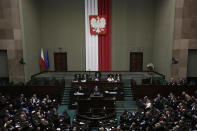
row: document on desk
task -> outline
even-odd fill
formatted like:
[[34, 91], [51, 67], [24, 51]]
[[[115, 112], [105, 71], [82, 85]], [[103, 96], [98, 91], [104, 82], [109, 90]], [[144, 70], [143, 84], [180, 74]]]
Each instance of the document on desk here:
[[84, 95], [84, 93], [80, 93], [78, 92], [73, 94], [76, 96], [80, 96]]
[[117, 92], [109, 92], [109, 94], [117, 94]]

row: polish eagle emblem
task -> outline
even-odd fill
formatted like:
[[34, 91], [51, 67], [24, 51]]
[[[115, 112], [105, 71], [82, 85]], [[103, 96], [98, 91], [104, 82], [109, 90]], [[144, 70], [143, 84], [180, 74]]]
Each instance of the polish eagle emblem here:
[[105, 34], [106, 32], [106, 17], [105, 16], [101, 17], [103, 16], [91, 16], [90, 19], [90, 28], [91, 26], [90, 30], [91, 34]]

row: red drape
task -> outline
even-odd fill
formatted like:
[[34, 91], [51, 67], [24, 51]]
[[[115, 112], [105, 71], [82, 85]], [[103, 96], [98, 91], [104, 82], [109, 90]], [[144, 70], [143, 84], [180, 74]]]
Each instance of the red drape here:
[[111, 71], [111, 0], [98, 0], [98, 14], [101, 15], [106, 15], [107, 17], [107, 31], [106, 35], [99, 35], [98, 45], [99, 47], [99, 71]]

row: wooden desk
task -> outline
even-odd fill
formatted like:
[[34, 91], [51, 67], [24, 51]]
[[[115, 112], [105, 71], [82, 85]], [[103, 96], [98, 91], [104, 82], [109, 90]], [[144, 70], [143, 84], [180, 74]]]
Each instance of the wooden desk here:
[[[89, 121], [93, 122], [94, 124], [98, 126], [99, 125], [99, 121], [104, 120], [115, 118], [116, 114], [115, 109], [115, 105], [114, 101], [109, 100], [105, 100], [95, 99], [95, 100], [88, 101], [90, 100], [84, 100], [78, 101], [78, 103], [77, 116], [76, 114], [77, 119]], [[104, 108], [105, 106], [105, 110]]]
[[[99, 86], [98, 87], [100, 91], [102, 95], [103, 94], [101, 99], [106, 100], [123, 100], [124, 96], [123, 87], [123, 83], [121, 82], [110, 82], [103, 80], [101, 81], [96, 81], [80, 82], [72, 82], [72, 91], [70, 93], [70, 100], [73, 104], [75, 101], [84, 100], [91, 100], [91, 93], [92, 93], [95, 86]], [[84, 95], [74, 95], [74, 94], [79, 87], [80, 86], [82, 87], [84, 91]], [[110, 93], [111, 92], [114, 92], [115, 87], [117, 87], [117, 93]], [[109, 92], [109, 93], [104, 92], [107, 91]]]
[[167, 97], [171, 92], [177, 96], [180, 96], [183, 91], [184, 91], [190, 95], [193, 95], [194, 93], [197, 89], [197, 87], [195, 86], [176, 86], [160, 85], [137, 85], [132, 88], [134, 97], [136, 99], [143, 98], [144, 96], [148, 96], [150, 98], [154, 98], [156, 97], [158, 93], [162, 95], [163, 96]]
[[72, 82], [72, 87], [74, 88], [78, 87], [77, 88], [80, 86], [82, 86], [82, 88], [87, 88], [92, 89], [96, 86], [98, 86], [100, 90], [104, 89], [105, 90], [109, 88], [113, 88], [118, 87], [123, 90], [123, 83], [121, 82], [109, 82], [105, 80], [100, 80], [102, 81], [94, 81], [80, 82]]
[[32, 97], [32, 96], [34, 93], [37, 94], [38, 97], [41, 98], [45, 97], [47, 94], [52, 98], [58, 98], [56, 99], [60, 102], [61, 99], [63, 95], [64, 90], [64, 86], [0, 86], [0, 92], [11, 96], [12, 97], [17, 97], [21, 95], [19, 94], [24, 94], [26, 98], [27, 97]]
[[[102, 81], [97, 81], [77, 82], [72, 82], [72, 90], [70, 93], [70, 103], [74, 103], [76, 102], [78, 103], [77, 110], [77, 118], [80, 119], [93, 121], [98, 124], [98, 121], [116, 117], [115, 116], [115, 101], [118, 100], [122, 100], [124, 99], [123, 84], [122, 82], [109, 82], [105, 80], [100, 80]], [[84, 95], [74, 95], [75, 91], [78, 91], [79, 86], [81, 86], [83, 90]], [[97, 85], [100, 93], [100, 95], [95, 95], [93, 94], [93, 90]], [[106, 107], [106, 109], [104, 112], [103, 108]]]
[[94, 95], [92, 92], [90, 95], [90, 98], [101, 98], [102, 99], [103, 98], [103, 94], [98, 95]]

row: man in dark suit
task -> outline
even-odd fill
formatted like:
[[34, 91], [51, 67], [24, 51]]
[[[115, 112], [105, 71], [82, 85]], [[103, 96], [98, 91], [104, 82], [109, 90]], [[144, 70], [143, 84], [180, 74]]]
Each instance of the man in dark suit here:
[[100, 95], [100, 91], [98, 87], [99, 86], [95, 86], [95, 88], [93, 90], [93, 94], [96, 95]]
[[101, 73], [100, 72], [96, 72], [95, 75], [95, 81], [99, 81], [101, 77]]
[[83, 74], [81, 80], [81, 82], [87, 82], [88, 80], [88, 75], [87, 74]]
[[81, 85], [80, 87], [79, 85], [79, 89], [78, 87], [77, 93], [84, 93], [84, 91]]

